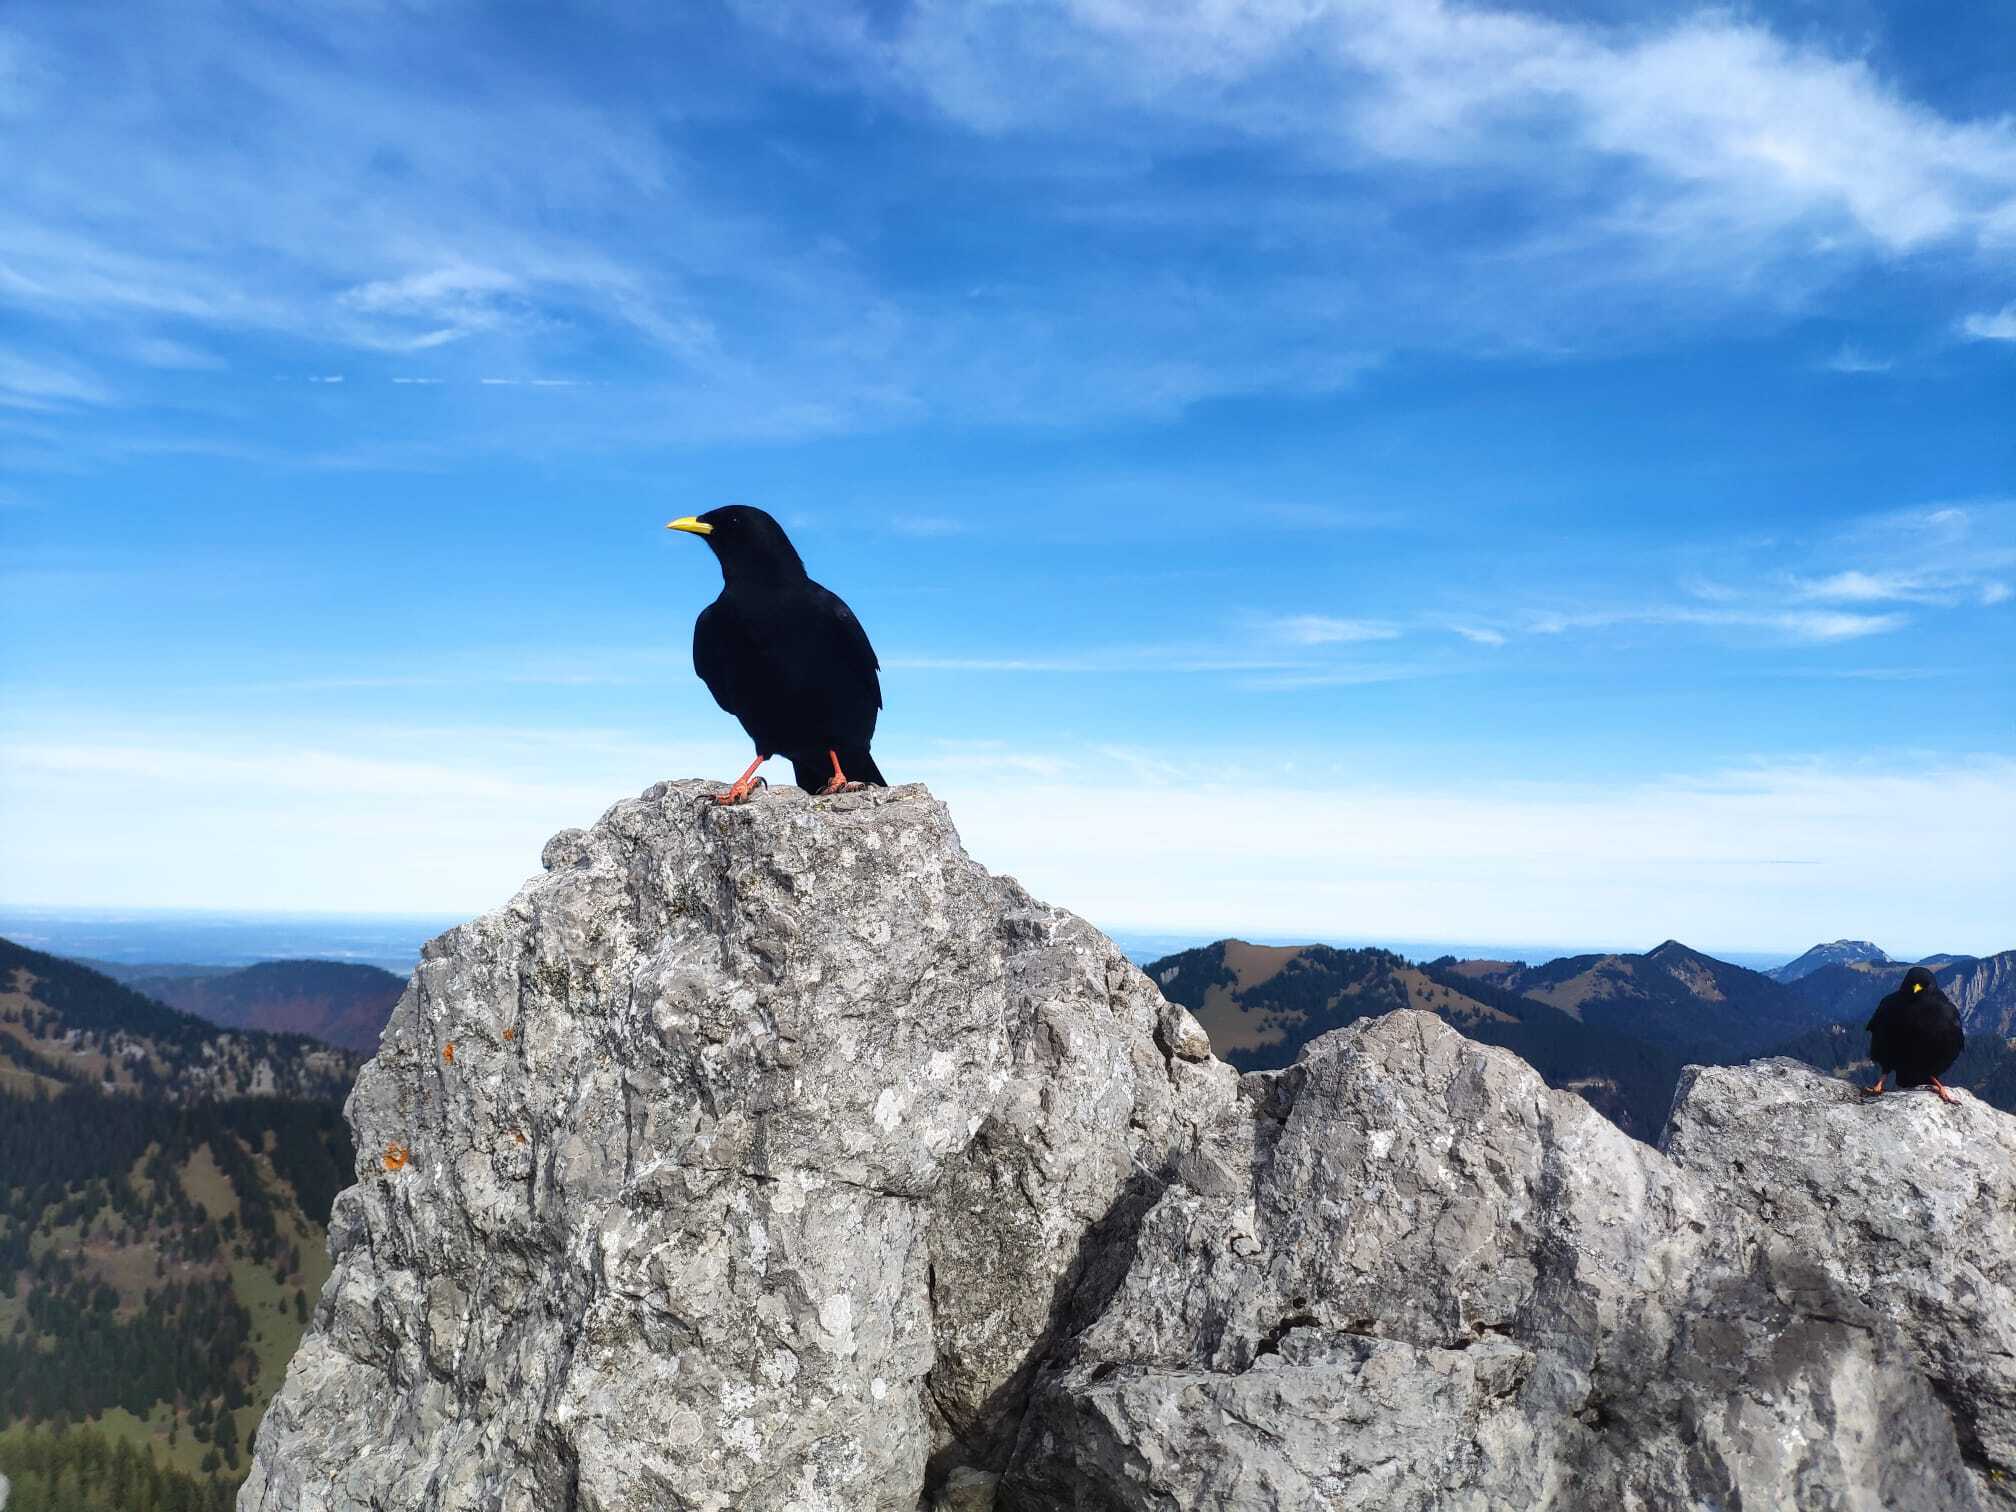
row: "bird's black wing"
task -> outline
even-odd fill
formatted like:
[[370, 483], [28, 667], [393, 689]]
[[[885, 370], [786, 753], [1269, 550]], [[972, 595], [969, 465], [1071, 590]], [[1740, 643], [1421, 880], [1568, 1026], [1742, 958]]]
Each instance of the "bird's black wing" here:
[[708, 687], [718, 706], [732, 714], [743, 715], [753, 690], [751, 686], [756, 648], [734, 612], [718, 599], [701, 611], [694, 626], [693, 661], [696, 673]]
[[865, 630], [847, 604], [839, 596], [819, 585], [813, 584], [820, 607], [830, 619], [841, 666], [855, 675], [872, 695], [875, 709], [879, 711], [883, 707], [879, 681], [879, 661]]
[[1896, 1065], [1903, 1050], [1902, 1039], [1905, 1034], [1908, 1015], [1908, 995], [1898, 992], [1886, 996], [1880, 1003], [1865, 1027], [1870, 1036], [1870, 1058], [1880, 1069]]

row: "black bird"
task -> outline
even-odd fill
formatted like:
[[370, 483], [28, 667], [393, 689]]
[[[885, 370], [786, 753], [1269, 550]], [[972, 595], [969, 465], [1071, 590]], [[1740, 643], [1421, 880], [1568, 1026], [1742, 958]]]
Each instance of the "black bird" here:
[[721, 708], [736, 716], [755, 744], [756, 760], [717, 802], [736, 803], [746, 799], [760, 780], [756, 770], [775, 754], [790, 759], [798, 785], [809, 792], [830, 793], [864, 785], [887, 786], [869, 750], [881, 704], [878, 659], [862, 626], [842, 599], [811, 579], [781, 525], [759, 508], [733, 505], [670, 522], [667, 528], [701, 536], [723, 569], [724, 589], [695, 621], [693, 665]]
[[1965, 1037], [1957, 1008], [1938, 986], [1932, 972], [1923, 966], [1910, 967], [1900, 987], [1881, 1001], [1868, 1025], [1871, 1058], [1880, 1071], [1876, 1084], [1863, 1090], [1871, 1095], [1881, 1095], [1886, 1079], [1893, 1071], [1901, 1088], [1929, 1085], [1945, 1102], [1955, 1102], [1938, 1076], [1949, 1069], [1964, 1049]]

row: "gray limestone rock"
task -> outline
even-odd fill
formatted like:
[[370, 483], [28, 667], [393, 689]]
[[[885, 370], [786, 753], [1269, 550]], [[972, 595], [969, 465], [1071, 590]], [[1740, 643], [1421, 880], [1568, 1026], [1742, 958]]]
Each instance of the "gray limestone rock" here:
[[1232, 1073], [1194, 1055], [1195, 1022], [1167, 1005], [1104, 937], [968, 860], [941, 805], [914, 786], [813, 799], [783, 788], [731, 809], [709, 802], [715, 784], [662, 785], [547, 845], [545, 867], [507, 906], [434, 940], [347, 1105], [361, 1164], [331, 1223], [336, 1267], [282, 1391], [261, 1426], [241, 1508], [607, 1509], [917, 1508], [928, 1471], [966, 1467], [962, 1493], [1006, 1460], [1027, 1386], [1092, 1229], [1173, 1140], [1179, 1110], [1231, 1097]]
[[1696, 1072], [1681, 1092], [1662, 1153], [1636, 1143], [1506, 1052], [1471, 1044], [1430, 1014], [1397, 1013], [1322, 1037], [1287, 1072], [1250, 1077], [1140, 1225], [1128, 1273], [1100, 1315], [1041, 1377], [1000, 1503], [1045, 1508], [1953, 1508], [2016, 1504], [2010, 1496], [2011, 1271], [2016, 1244], [2016, 1123], [1967, 1097], [1957, 1109], [1914, 1095], [1863, 1108], [1855, 1091], [1788, 1062]]
[[967, 859], [942, 806], [914, 786], [813, 799], [784, 787], [724, 810], [709, 783], [663, 784], [546, 846], [543, 870], [504, 907], [433, 941], [348, 1105], [361, 1157], [330, 1227], [335, 1271], [257, 1440], [242, 1512], [538, 1512], [1377, 1508], [2016, 1508], [2016, 1122], [1977, 1103], [1895, 1093], [1876, 1102], [1785, 1061], [1691, 1074], [1659, 1151], [1636, 1142], [1508, 1053], [1473, 1044], [1430, 1015], [1403, 1011], [1322, 1037], [1287, 1071], [1238, 1077], [1103, 935]]

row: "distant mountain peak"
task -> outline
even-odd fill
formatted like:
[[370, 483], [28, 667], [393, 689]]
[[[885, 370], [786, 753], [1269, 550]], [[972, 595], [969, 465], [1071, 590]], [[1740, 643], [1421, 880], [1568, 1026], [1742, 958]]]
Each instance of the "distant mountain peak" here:
[[1892, 963], [1892, 958], [1881, 948], [1869, 941], [1843, 939], [1814, 946], [1796, 959], [1764, 973], [1780, 983], [1788, 983], [1799, 980], [1827, 966], [1863, 964], [1883, 965]]

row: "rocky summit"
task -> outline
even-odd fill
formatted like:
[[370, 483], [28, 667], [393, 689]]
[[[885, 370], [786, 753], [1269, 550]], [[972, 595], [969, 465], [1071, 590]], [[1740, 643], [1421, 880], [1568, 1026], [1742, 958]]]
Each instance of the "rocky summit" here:
[[504, 907], [431, 942], [348, 1104], [360, 1165], [330, 1224], [335, 1270], [258, 1439], [243, 1512], [391, 1509], [578, 1512], [1254, 1508], [2016, 1508], [2016, 1122], [1961, 1093], [1957, 1108], [1915, 1092], [1872, 1100], [1789, 1061], [1689, 1072], [1658, 1150], [1636, 1142], [1508, 1052], [1473, 1044], [1430, 1014], [1402, 1010], [1320, 1037], [1287, 1069], [1241, 1075], [1212, 1058], [1204, 1033], [1094, 929], [969, 860], [943, 807], [918, 786], [813, 798], [782, 788], [722, 809], [713, 783], [664, 784], [548, 844], [544, 869]]

